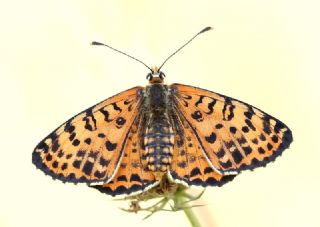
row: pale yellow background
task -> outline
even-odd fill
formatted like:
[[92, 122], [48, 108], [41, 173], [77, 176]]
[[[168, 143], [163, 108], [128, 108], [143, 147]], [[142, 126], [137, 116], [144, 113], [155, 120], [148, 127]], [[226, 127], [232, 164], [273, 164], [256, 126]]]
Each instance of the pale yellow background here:
[[250, 0], [208, 1], [93, 1], [67, 0], [45, 1], [41, 0], [19, 1], [1, 1], [0, 2], [0, 96], [1, 100], [0, 123], [0, 226], [75, 226], [79, 227], [86, 226], [189, 226], [182, 212], [171, 213], [167, 212], [159, 213], [142, 222], [143, 215], [127, 214], [117, 208], [127, 204], [114, 202], [112, 198], [84, 186], [76, 186], [51, 180], [31, 164], [31, 154], [35, 145], [60, 124], [77, 113], [104, 99], [130, 87], [146, 84], [145, 76], [149, 71], [143, 66], [106, 48], [89, 46], [92, 40], [102, 41], [144, 60], [148, 65], [159, 64], [186, 40], [205, 26], [213, 26], [214, 30], [203, 35], [169, 61], [163, 69], [167, 76], [167, 83], [177, 82], [194, 85], [225, 94], [253, 104], [285, 122], [293, 131], [294, 141], [290, 149], [285, 151], [281, 158], [267, 167], [243, 173], [232, 182], [221, 188], [208, 188], [200, 203], [209, 205], [195, 209], [203, 226], [230, 227], [241, 227], [320, 226], [319, 215], [320, 174], [319, 115], [320, 56], [319, 7], [318, 1], [267, 0], [263, 1]]

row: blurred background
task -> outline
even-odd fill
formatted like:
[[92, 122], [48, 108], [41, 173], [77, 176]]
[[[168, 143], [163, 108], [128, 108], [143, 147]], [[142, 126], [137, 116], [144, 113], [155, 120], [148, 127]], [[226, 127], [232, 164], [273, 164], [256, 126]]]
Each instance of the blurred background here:
[[[167, 63], [163, 69], [167, 83], [177, 82], [209, 89], [247, 102], [284, 121], [293, 131], [294, 141], [289, 149], [274, 163], [262, 168], [243, 173], [221, 188], [208, 188], [198, 204], [208, 204], [203, 207], [194, 209], [203, 226], [226, 227], [241, 227], [320, 226], [318, 215], [320, 175], [319, 167], [320, 147], [318, 142], [320, 106], [319, 102], [320, 66], [319, 2], [310, 0], [302, 1], [277, 0], [207, 1], [154, 1], [150, 0], [132, 1], [127, 0], [103, 1], [62, 0], [50, 1], [31, 0], [27, 1], [0, 1], [0, 97], [1, 101], [0, 158], [0, 226], [48, 226], [179, 226], [190, 226], [183, 212], [161, 212], [142, 222], [145, 214], [128, 214], [117, 208], [126, 207], [128, 203], [119, 203], [93, 189], [54, 181], [33, 166], [31, 162], [31, 153], [36, 144], [59, 125], [77, 113], [108, 97], [134, 86], [147, 84], [145, 77], [148, 71], [144, 66], [109, 49], [90, 45], [93, 40], [104, 42], [143, 60], [147, 65], [160, 65], [164, 59], [192, 36], [206, 26], [213, 26], [214, 30], [203, 34]], [[201, 192], [201, 188], [194, 187], [193, 193]]]

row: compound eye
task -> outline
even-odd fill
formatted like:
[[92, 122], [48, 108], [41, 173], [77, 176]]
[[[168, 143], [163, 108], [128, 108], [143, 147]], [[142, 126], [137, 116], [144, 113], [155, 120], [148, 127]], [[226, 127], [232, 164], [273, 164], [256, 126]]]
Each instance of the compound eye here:
[[160, 72], [159, 74], [159, 78], [162, 79], [164, 79], [165, 75], [163, 72]]
[[152, 73], [148, 73], [146, 77], [146, 79], [150, 81], [150, 79], [151, 81], [153, 77]]

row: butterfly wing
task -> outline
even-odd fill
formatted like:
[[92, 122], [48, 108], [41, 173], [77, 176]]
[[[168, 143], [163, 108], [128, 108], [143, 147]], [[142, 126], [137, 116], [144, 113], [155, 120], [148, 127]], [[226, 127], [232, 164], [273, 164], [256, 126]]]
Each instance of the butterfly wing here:
[[123, 149], [132, 125], [140, 109], [142, 98], [139, 91], [144, 88], [139, 87], [135, 87], [112, 97], [80, 113], [63, 124], [38, 144], [34, 150], [32, 156], [33, 163], [40, 169], [54, 178], [59, 180], [77, 183], [100, 184], [110, 181], [117, 171], [119, 164], [123, 155]]
[[187, 122], [193, 132], [212, 168], [217, 172], [223, 174], [236, 174], [243, 170], [256, 168], [264, 165], [273, 160], [282, 153], [284, 149], [288, 148], [292, 140], [292, 134], [289, 128], [279, 120], [250, 105], [232, 98], [202, 89], [190, 86], [178, 84], [172, 84], [171, 87], [176, 108]]
[[169, 176], [174, 182], [184, 184], [182, 185], [188, 186], [192, 185], [205, 186], [209, 185], [212, 186], [221, 186], [226, 183], [232, 180], [236, 175], [223, 175], [215, 171], [210, 165], [194, 133], [186, 121], [181, 115], [178, 110], [174, 109], [173, 111], [172, 118], [171, 117], [174, 127], [175, 137], [175, 141], [173, 154], [171, 167], [169, 172]]
[[109, 182], [103, 185], [98, 185], [93, 187], [104, 193], [114, 196], [116, 195], [125, 194], [138, 193], [149, 189], [159, 184], [155, 177], [153, 173], [144, 169], [147, 165], [144, 157], [145, 153], [144, 148], [141, 143], [139, 132], [141, 132], [141, 128], [143, 123], [141, 121], [137, 121], [133, 126], [130, 131], [126, 144], [124, 148], [124, 155], [119, 168], [113, 179]]

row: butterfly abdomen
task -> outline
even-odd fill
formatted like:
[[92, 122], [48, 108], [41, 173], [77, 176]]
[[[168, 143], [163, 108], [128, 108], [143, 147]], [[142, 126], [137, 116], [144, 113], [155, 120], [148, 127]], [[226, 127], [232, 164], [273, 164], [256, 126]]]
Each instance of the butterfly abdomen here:
[[152, 118], [146, 130], [146, 133], [144, 139], [145, 150], [145, 154], [147, 162], [147, 168], [149, 171], [160, 172], [165, 172], [169, 167], [171, 163], [172, 159], [174, 140], [174, 136], [172, 128], [169, 121], [163, 114], [159, 116], [152, 117]]

